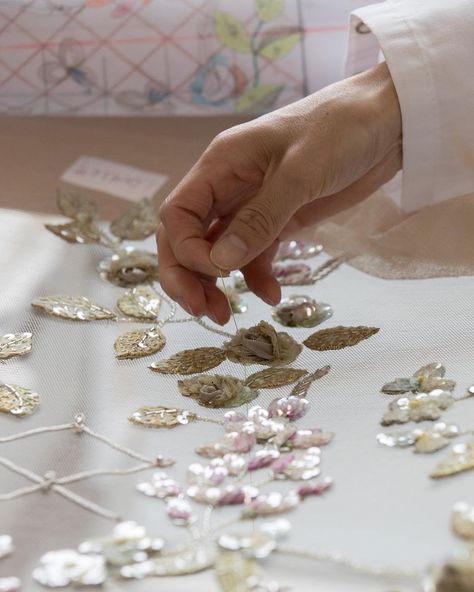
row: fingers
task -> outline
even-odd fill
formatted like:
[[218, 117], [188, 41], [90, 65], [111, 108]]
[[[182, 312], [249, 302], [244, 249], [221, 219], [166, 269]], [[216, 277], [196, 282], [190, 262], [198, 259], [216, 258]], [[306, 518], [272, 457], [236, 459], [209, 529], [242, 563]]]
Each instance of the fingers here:
[[217, 277], [218, 271], [210, 260], [210, 245], [205, 236], [211, 218], [213, 207], [213, 191], [206, 174], [199, 171], [199, 167], [195, 167], [182, 181], [164, 202], [160, 210], [161, 221], [166, 231], [170, 247], [176, 260], [184, 267], [194, 272]]
[[272, 270], [272, 263], [278, 247], [278, 242], [274, 241], [271, 246], [262, 253], [242, 269], [248, 288], [268, 304], [275, 305], [279, 303], [281, 299], [281, 289], [277, 280], [273, 277]]
[[260, 192], [237, 211], [225, 231], [212, 248], [210, 255], [211, 261], [216, 267], [226, 270], [240, 269], [246, 266], [257, 257], [266, 249], [271, 246], [291, 217], [301, 204], [300, 197], [285, 190], [285, 185], [280, 183], [277, 175], [273, 175], [272, 180], [266, 183]]

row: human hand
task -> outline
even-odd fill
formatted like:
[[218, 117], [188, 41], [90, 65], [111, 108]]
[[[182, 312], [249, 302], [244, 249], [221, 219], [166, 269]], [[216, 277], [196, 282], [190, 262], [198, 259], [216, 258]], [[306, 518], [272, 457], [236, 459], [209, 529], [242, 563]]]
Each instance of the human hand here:
[[215, 138], [198, 161], [164, 202], [160, 212], [162, 221], [157, 236], [161, 287], [188, 312], [196, 316], [206, 314], [221, 325], [229, 320], [229, 308], [224, 294], [215, 286], [220, 271], [242, 270], [249, 288], [269, 304], [276, 304], [281, 297], [280, 286], [272, 275], [271, 266], [280, 238], [293, 236], [302, 227], [312, 225], [361, 201], [392, 177], [401, 167], [402, 160], [400, 111], [397, 97], [387, 66], [382, 63], [372, 70], [332, 85], [297, 102], [247, 123], [226, 130]]

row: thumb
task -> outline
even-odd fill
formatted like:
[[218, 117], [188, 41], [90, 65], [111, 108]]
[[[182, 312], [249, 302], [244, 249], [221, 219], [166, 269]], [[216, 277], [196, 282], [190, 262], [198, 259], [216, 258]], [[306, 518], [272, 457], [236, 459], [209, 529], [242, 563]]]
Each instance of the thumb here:
[[269, 183], [251, 200], [238, 211], [226, 230], [213, 247], [210, 253], [211, 262], [220, 269], [229, 271], [242, 268], [255, 258], [272, 244], [293, 215], [301, 205], [297, 199], [292, 199], [290, 192], [286, 192], [281, 185], [274, 181]]

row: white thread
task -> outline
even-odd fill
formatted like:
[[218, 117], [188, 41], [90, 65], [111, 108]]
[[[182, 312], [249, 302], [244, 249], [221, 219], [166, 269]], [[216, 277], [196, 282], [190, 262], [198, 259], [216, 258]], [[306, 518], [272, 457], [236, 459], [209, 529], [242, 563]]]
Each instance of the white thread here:
[[93, 431], [84, 423], [85, 419], [83, 414], [77, 414], [72, 423], [38, 428], [6, 437], [0, 439], [0, 443], [14, 441], [34, 435], [51, 432], [71, 430], [81, 434], [85, 434], [134, 459], [142, 461], [142, 464], [126, 469], [93, 469], [84, 471], [58, 478], [52, 469], [42, 476], [3, 457], [0, 457], [0, 464], [14, 472], [34, 482], [34, 485], [22, 487], [8, 493], [0, 494], [0, 501], [8, 501], [40, 491], [47, 492], [52, 490], [73, 503], [104, 518], [115, 521], [120, 521], [120, 517], [115, 513], [69, 490], [62, 485], [77, 482], [97, 476], [113, 475], [120, 476], [132, 474], [161, 465], [163, 459], [159, 456], [154, 460], [143, 456], [126, 447], [121, 446], [104, 436]]

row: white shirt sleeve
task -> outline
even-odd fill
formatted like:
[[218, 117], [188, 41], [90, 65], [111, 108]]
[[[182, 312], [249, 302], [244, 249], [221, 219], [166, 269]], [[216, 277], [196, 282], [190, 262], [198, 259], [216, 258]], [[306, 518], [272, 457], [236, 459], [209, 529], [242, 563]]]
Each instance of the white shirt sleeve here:
[[406, 212], [414, 211], [430, 204], [474, 192], [474, 0], [387, 0], [355, 10], [351, 15], [347, 75], [353, 75], [375, 65], [382, 51], [396, 88], [401, 108], [403, 133], [403, 171], [401, 205]]

